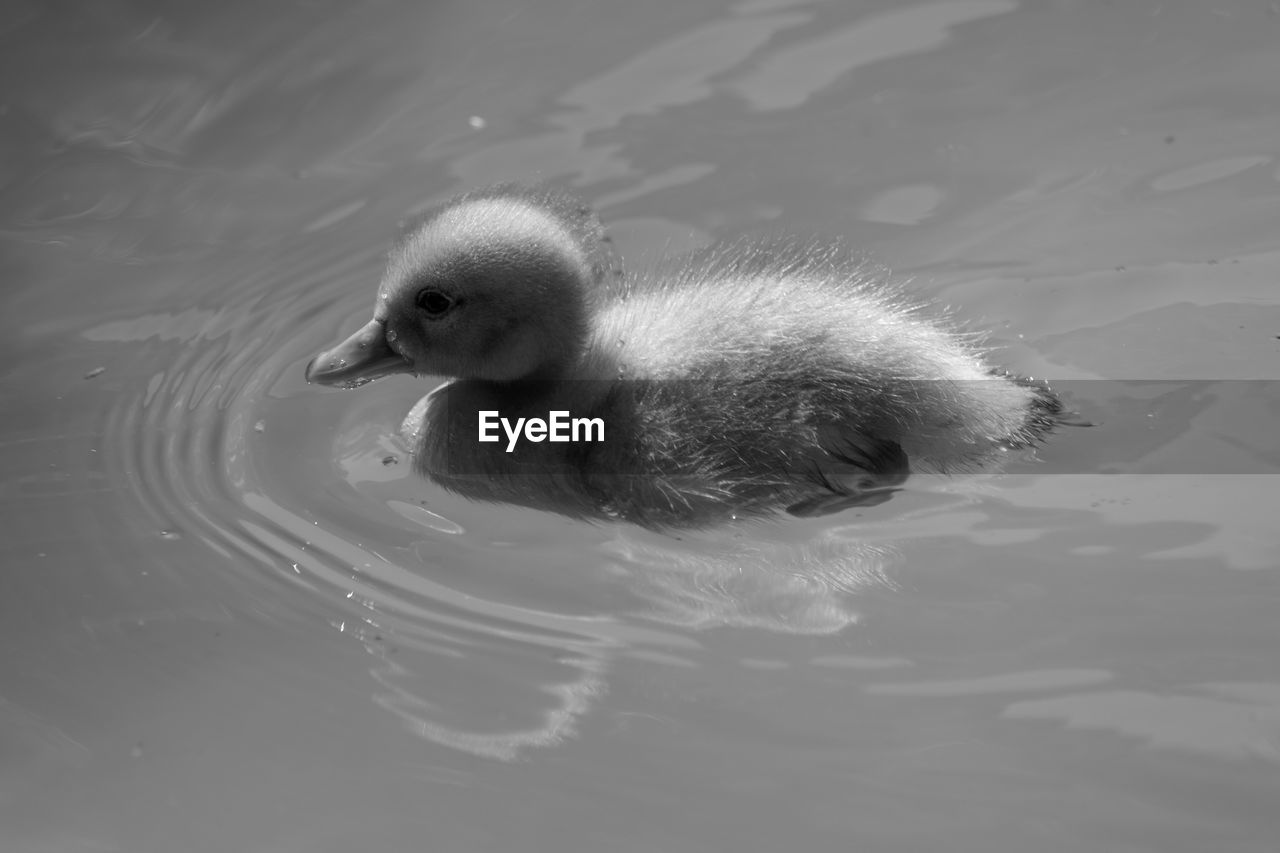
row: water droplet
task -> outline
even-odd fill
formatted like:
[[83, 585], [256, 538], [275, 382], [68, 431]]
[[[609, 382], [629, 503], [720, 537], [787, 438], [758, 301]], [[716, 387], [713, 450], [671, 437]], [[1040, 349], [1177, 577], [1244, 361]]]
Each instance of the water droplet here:
[[178, 531], [165, 529], [160, 531], [159, 534], [160, 538], [171, 541], [182, 539], [182, 535]]
[[265, 432], [265, 422], [262, 420], [258, 420], [253, 426], [254, 431], [260, 433]]
[[398, 336], [396, 330], [388, 330], [385, 334], [385, 338], [388, 343], [392, 343], [396, 341]]
[[84, 379], [91, 379], [100, 375], [105, 371], [106, 367], [97, 367], [84, 374]]

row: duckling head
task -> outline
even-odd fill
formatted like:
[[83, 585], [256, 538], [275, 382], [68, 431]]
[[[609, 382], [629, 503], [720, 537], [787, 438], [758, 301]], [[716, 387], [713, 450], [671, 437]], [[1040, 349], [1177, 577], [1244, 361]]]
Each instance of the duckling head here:
[[568, 198], [551, 192], [502, 187], [458, 198], [408, 227], [391, 251], [380, 286], [372, 320], [345, 341], [313, 358], [307, 369], [307, 381], [352, 387], [392, 373], [425, 374], [494, 381], [555, 377], [578, 358], [585, 346], [595, 293], [613, 266], [595, 215]]

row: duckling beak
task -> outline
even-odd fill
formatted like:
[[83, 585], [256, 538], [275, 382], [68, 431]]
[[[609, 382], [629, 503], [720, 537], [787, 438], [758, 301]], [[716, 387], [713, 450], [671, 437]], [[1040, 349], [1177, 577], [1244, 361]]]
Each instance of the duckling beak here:
[[305, 374], [306, 382], [352, 388], [394, 373], [413, 373], [413, 365], [388, 345], [384, 322], [375, 318], [338, 345], [315, 356], [307, 365]]

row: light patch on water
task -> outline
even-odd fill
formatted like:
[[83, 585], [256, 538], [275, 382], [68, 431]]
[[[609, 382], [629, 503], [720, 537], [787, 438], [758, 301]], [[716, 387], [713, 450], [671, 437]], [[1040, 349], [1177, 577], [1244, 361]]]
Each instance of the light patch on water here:
[[553, 117], [553, 123], [585, 133], [615, 126], [625, 117], [655, 114], [670, 107], [690, 104], [708, 98], [714, 92], [713, 78], [740, 65], [783, 30], [807, 23], [812, 19], [809, 14], [782, 14], [714, 21], [675, 36], [636, 55], [608, 71], [573, 87], [558, 99], [562, 104], [578, 108], [579, 112]]
[[865, 18], [835, 32], [798, 42], [778, 51], [754, 70], [730, 86], [755, 109], [763, 111], [795, 108], [831, 85], [850, 71], [880, 61], [935, 50], [949, 40], [952, 28], [958, 25], [1014, 11], [1019, 5], [1011, 0], [960, 0], [956, 2], [926, 3]]
[[1153, 190], [1165, 192], [1185, 189], [1229, 177], [1260, 165], [1270, 163], [1272, 158], [1264, 156], [1248, 156], [1221, 159], [1201, 163], [1156, 177], [1150, 182]]
[[665, 189], [691, 184], [714, 173], [716, 169], [715, 164], [703, 163], [691, 163], [672, 167], [664, 171], [643, 178], [626, 189], [600, 196], [596, 201], [595, 207], [600, 210]]
[[731, 10], [734, 14], [745, 15], [753, 15], [781, 10], [806, 5], [815, 5], [826, 0], [744, 0], [732, 6]]
[[1088, 511], [1098, 529], [1116, 532], [1111, 535], [1133, 537], [1142, 524], [1154, 531], [1168, 524], [1179, 524], [1187, 539], [1172, 545], [1165, 537], [1154, 533], [1142, 542], [1142, 548], [1117, 570], [1134, 570], [1145, 564], [1201, 559], [1244, 570], [1276, 570], [1280, 563], [1280, 543], [1276, 536], [1274, 513], [1280, 479], [1274, 474], [1192, 475], [1163, 474], [1141, 475], [1059, 475], [1047, 477], [1011, 476], [1004, 481], [1005, 488], [1018, 484], [1017, 503], [1023, 507], [1055, 508], [1060, 511]]
[[755, 658], [743, 658], [738, 661], [739, 665], [745, 668], [763, 671], [778, 671], [787, 669], [791, 666], [790, 662], [784, 660]]
[[1058, 670], [1037, 670], [965, 679], [886, 683], [866, 685], [866, 693], [883, 696], [946, 697], [989, 695], [1017, 692], [1051, 690], [1100, 684], [1113, 680], [1113, 674], [1105, 670], [1083, 669], [1062, 669]]
[[352, 216], [366, 206], [367, 201], [361, 199], [338, 207], [305, 226], [301, 229], [304, 234], [327, 229]]
[[849, 655], [823, 655], [812, 658], [809, 663], [814, 666], [855, 670], [881, 670], [915, 666], [914, 662], [906, 658], [888, 657], [873, 657]]
[[459, 524], [450, 520], [439, 514], [428, 510], [424, 507], [397, 500], [388, 500], [387, 506], [402, 517], [428, 528], [442, 533], [454, 535], [465, 533], [465, 529]]
[[1009, 719], [1058, 721], [1073, 729], [1109, 731], [1140, 738], [1152, 747], [1208, 754], [1226, 758], [1261, 758], [1273, 762], [1280, 761], [1280, 684], [1268, 683], [1205, 684], [1192, 689], [1201, 695], [1167, 694], [1130, 690], [1078, 694], [1010, 704], [1002, 715]]
[[[547, 177], [571, 174], [588, 183], [620, 178], [635, 179], [637, 171], [620, 153], [621, 145], [586, 145], [588, 134], [617, 126], [628, 117], [656, 115], [669, 108], [689, 105], [712, 97], [718, 88], [715, 78], [740, 67], [780, 32], [812, 21], [810, 12], [729, 18], [711, 22], [679, 33], [636, 54], [608, 70], [572, 86], [557, 99], [566, 109], [548, 116], [545, 122], [558, 129], [492, 144], [456, 157], [450, 165], [454, 174], [474, 184], [525, 178], [532, 173]], [[676, 168], [674, 175], [682, 183], [693, 179], [691, 171], [703, 168], [698, 163]], [[627, 190], [628, 197], [635, 197], [636, 191]]]
[[667, 666], [673, 666], [688, 669], [696, 668], [698, 664], [691, 659], [648, 649], [634, 649], [624, 651], [619, 657]]
[[901, 225], [917, 225], [930, 216], [945, 197], [941, 189], [931, 184], [916, 184], [889, 190], [872, 199], [863, 209], [860, 217], [866, 221]]

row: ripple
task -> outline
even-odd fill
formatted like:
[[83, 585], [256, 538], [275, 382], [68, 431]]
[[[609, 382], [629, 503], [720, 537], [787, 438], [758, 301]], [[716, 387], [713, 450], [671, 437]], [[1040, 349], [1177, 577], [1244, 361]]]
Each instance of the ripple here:
[[388, 505], [393, 511], [406, 518], [438, 532], [449, 534], [460, 534], [465, 532], [463, 527], [439, 514], [430, 511], [422, 507], [402, 501], [389, 501]]
[[[394, 431], [407, 405], [390, 384], [384, 392], [350, 395], [318, 392], [303, 383], [300, 367], [324, 334], [355, 311], [336, 291], [347, 276], [338, 257], [310, 257], [301, 244], [276, 267], [317, 274], [320, 295], [258, 281], [222, 289], [229, 298], [220, 310], [197, 307], [173, 315], [157, 313], [105, 323], [87, 333], [92, 339], [144, 346], [148, 362], [167, 366], [115, 401], [105, 415], [102, 450], [109, 476], [135, 499], [155, 536], [199, 541], [225, 560], [226, 580], [278, 618], [302, 619], [316, 630], [341, 632], [369, 654], [370, 701], [426, 740], [497, 759], [512, 760], [527, 748], [557, 743], [577, 732], [579, 721], [605, 692], [612, 663], [620, 650], [645, 650], [656, 655], [699, 648], [694, 640], [592, 613], [577, 614], [497, 600], [476, 589], [472, 574], [452, 571], [457, 564], [513, 559], [511, 542], [491, 543], [451, 517], [449, 509], [424, 505], [425, 484], [414, 481]], [[307, 307], [330, 296], [325, 309]]]
[[89, 340], [140, 347], [145, 364], [164, 368], [143, 373], [134, 391], [113, 398], [102, 429], [106, 475], [140, 504], [143, 526], [160, 538], [199, 542], [226, 561], [222, 579], [270, 618], [349, 638], [367, 653], [371, 705], [401, 720], [409, 732], [434, 743], [505, 761], [572, 736], [605, 694], [617, 659], [698, 664], [702, 644], [688, 632], [730, 625], [793, 634], [831, 634], [857, 622], [848, 594], [883, 579], [890, 551], [815, 528], [762, 529], [767, 535], [801, 537], [788, 541], [764, 541], [749, 528], [677, 539], [612, 525], [596, 527], [546, 513], [468, 502], [417, 478], [397, 428], [422, 387], [389, 380], [351, 394], [307, 387], [301, 369], [315, 349], [364, 310], [362, 295], [347, 286], [378, 263], [372, 251], [360, 255], [305, 233], [271, 259], [270, 269], [289, 270], [306, 289], [243, 269], [223, 270], [219, 304], [114, 319], [84, 332]]

